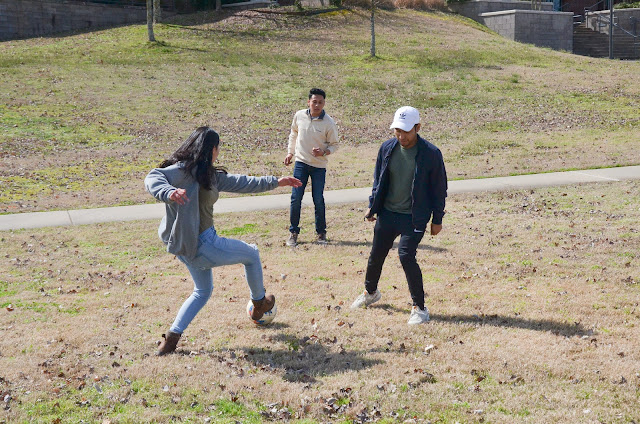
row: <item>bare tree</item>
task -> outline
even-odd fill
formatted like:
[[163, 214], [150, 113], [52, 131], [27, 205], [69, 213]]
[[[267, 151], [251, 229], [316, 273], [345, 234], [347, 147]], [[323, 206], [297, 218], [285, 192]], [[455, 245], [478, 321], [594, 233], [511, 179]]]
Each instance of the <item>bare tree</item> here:
[[146, 0], [147, 14], [147, 20], [148, 36], [149, 42], [153, 42], [157, 41], [155, 39], [153, 25], [154, 21], [153, 14], [153, 0]]
[[159, 22], [160, 22], [161, 16], [161, 0], [153, 0], [153, 23], [155, 24]]
[[376, 57], [375, 35], [375, 0], [371, 0], [371, 17], [370, 21], [371, 31], [371, 39], [370, 56], [372, 57]]

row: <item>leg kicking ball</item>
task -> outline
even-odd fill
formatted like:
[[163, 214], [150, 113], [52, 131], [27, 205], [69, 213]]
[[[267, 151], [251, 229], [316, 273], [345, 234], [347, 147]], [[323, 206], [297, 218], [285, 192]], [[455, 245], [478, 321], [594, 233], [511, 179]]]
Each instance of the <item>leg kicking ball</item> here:
[[246, 308], [247, 315], [251, 321], [253, 321], [256, 325], [265, 326], [271, 323], [274, 319], [277, 313], [277, 304], [274, 304], [273, 308], [269, 311], [265, 312], [263, 316], [259, 320], [255, 320], [251, 319], [251, 314], [253, 310], [253, 303], [250, 299]]

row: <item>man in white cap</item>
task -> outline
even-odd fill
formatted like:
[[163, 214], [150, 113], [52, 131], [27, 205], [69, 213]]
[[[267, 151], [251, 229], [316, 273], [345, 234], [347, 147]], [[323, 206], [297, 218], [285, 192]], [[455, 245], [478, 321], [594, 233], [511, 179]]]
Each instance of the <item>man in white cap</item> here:
[[406, 276], [413, 304], [408, 324], [421, 324], [429, 321], [429, 313], [424, 303], [424, 294], [422, 272], [416, 260], [417, 248], [430, 221], [430, 233], [435, 236], [441, 231], [447, 193], [447, 177], [442, 155], [438, 148], [418, 135], [421, 126], [418, 109], [405, 105], [397, 110], [390, 128], [394, 130], [394, 137], [381, 144], [376, 161], [373, 186], [365, 219], [369, 221], [376, 221], [373, 240], [365, 277], [365, 290], [352, 304], [352, 309], [367, 307], [381, 299], [381, 294], [377, 287], [384, 262], [396, 238], [400, 236], [398, 247], [399, 258]]

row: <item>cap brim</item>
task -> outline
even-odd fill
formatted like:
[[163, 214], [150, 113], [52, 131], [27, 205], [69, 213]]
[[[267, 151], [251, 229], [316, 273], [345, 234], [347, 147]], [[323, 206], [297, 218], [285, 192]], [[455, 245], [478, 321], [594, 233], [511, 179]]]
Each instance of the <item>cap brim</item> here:
[[390, 127], [390, 129], [400, 129], [406, 132], [410, 131], [410, 130], [415, 126], [405, 122], [398, 122], [394, 121]]

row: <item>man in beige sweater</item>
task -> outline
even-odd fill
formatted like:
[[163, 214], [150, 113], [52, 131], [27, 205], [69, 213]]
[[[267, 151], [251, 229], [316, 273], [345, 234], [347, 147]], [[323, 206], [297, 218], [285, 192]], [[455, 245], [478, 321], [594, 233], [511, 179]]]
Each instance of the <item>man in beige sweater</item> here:
[[300, 229], [299, 225], [302, 199], [309, 177], [311, 178], [312, 190], [312, 196], [315, 208], [315, 223], [318, 243], [327, 243], [326, 230], [325, 207], [323, 193], [325, 184], [326, 168], [328, 161], [327, 156], [334, 153], [337, 149], [338, 137], [337, 127], [334, 121], [324, 110], [326, 96], [324, 90], [314, 88], [309, 91], [308, 109], [299, 110], [294, 116], [289, 137], [288, 150], [283, 164], [288, 165], [295, 161], [293, 176], [302, 182], [301, 186], [292, 189], [290, 212], [290, 235], [286, 243], [289, 246], [296, 246]]

